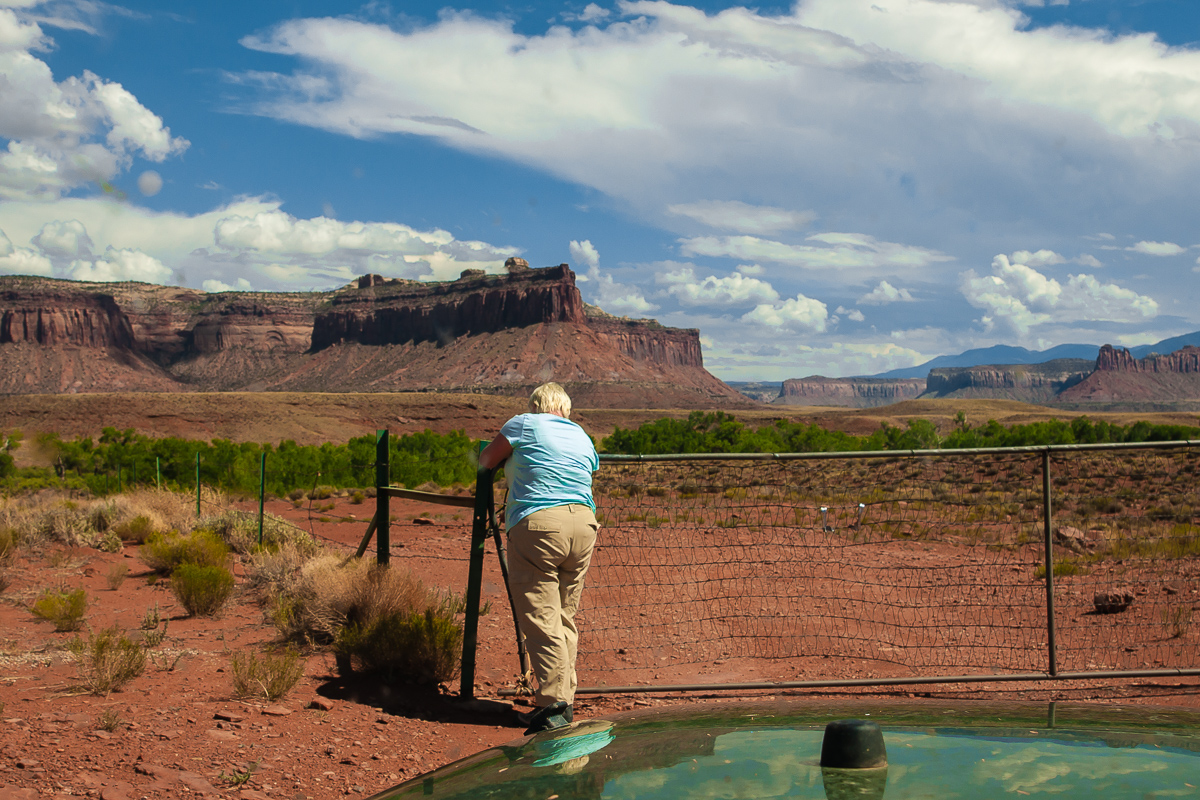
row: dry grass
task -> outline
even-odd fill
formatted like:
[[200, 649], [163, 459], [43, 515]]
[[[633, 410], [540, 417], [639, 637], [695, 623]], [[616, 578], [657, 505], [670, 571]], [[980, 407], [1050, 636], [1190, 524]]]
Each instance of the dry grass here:
[[197, 523], [195, 527], [212, 531], [222, 538], [234, 552], [241, 554], [251, 554], [263, 549], [273, 551], [288, 546], [308, 557], [315, 555], [319, 549], [317, 543], [309, 533], [292, 525], [278, 516], [269, 513], [264, 515], [262, 541], [260, 547], [257, 515], [230, 510], [220, 514], [204, 517]]
[[275, 623], [286, 638], [305, 639], [323, 644], [333, 643], [343, 628], [350, 624], [370, 625], [383, 616], [398, 613], [423, 612], [425, 608], [441, 604], [440, 597], [409, 572], [401, 568], [380, 568], [373, 561], [355, 559], [344, 565], [340, 557], [329, 555], [311, 560], [301, 569], [291, 593], [280, 598], [276, 606]]
[[115, 591], [119, 589], [128, 575], [129, 570], [127, 565], [122, 562], [112, 565], [106, 574], [106, 581], [109, 589]]
[[290, 648], [277, 652], [258, 652], [250, 649], [232, 655], [231, 668], [235, 696], [240, 697], [253, 697], [271, 700], [278, 700], [287, 694], [304, 674], [305, 662], [296, 650]]
[[19, 542], [35, 547], [50, 543], [60, 543], [72, 547], [100, 547], [112, 551], [119, 548], [121, 538], [141, 542], [152, 533], [170, 530], [190, 530], [195, 518], [184, 496], [165, 491], [142, 489], [104, 499], [82, 499], [58, 490], [46, 490], [16, 497], [0, 499], [0, 530], [9, 530]]
[[146, 658], [145, 649], [125, 636], [117, 627], [111, 627], [89, 637], [86, 641], [77, 637], [70, 645], [70, 650], [77, 662], [81, 676], [87, 688], [95, 695], [106, 695], [121, 688], [144, 671]]

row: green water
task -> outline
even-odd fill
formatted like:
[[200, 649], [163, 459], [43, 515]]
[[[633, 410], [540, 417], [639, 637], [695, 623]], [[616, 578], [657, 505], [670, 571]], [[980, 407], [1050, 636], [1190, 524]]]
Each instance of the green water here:
[[[1096, 800], [1100, 798], [1155, 798], [1200, 797], [1200, 754], [1148, 744], [1112, 746], [1103, 742], [1053, 740], [1043, 733], [1020, 736], [980, 736], [981, 732], [884, 732], [889, 761], [883, 797], [893, 800], [924, 798], [965, 798], [971, 800], [1001, 797], [1043, 796], [1063, 800]], [[827, 798], [821, 769], [817, 764], [822, 742], [821, 730], [766, 730], [729, 733], [716, 737], [712, 754], [688, 759], [668, 768], [626, 773], [604, 783], [601, 797], [607, 800], [690, 798]]]

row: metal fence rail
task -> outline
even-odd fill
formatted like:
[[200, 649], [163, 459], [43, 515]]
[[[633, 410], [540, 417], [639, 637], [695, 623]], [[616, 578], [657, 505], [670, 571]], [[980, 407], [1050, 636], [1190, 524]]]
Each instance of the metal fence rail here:
[[[898, 452], [644, 456], [603, 456], [593, 486], [602, 528], [579, 615], [581, 692], [1090, 678], [1160, 674], [1200, 674], [1200, 655], [1191, 615], [1200, 601], [1200, 441], [1127, 445], [1091, 445]], [[473, 558], [482, 560], [484, 542], [491, 533], [492, 474], [479, 472]], [[473, 691], [473, 654], [464, 653], [463, 692]]]

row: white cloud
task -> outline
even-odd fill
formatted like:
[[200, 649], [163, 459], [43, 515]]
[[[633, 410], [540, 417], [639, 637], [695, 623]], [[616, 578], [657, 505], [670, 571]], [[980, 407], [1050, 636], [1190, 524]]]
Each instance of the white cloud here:
[[780, 297], [769, 283], [737, 272], [721, 278], [711, 275], [698, 280], [693, 265], [675, 265], [675, 269], [665, 272], [658, 272], [655, 277], [656, 283], [667, 286], [667, 292], [676, 297], [681, 305], [689, 307], [720, 305], [738, 305], [772, 303]]
[[[150, 211], [128, 202], [118, 204], [104, 199], [65, 198], [54, 203], [8, 202], [2, 206], [4, 226], [14, 241], [43, 247], [61, 275], [70, 276], [75, 268], [71, 261], [80, 261], [88, 275], [97, 270], [90, 253], [99, 249], [141, 251], [167, 267], [163, 275], [172, 282], [177, 272], [187, 278], [189, 285], [201, 285], [204, 280], [216, 280], [230, 286], [243, 276], [265, 290], [330, 289], [369, 272], [412, 279], [453, 280], [466, 268], [502, 273], [504, 260], [520, 252], [515, 248], [494, 246], [482, 241], [458, 240], [449, 232], [437, 229], [423, 231], [395, 223], [342, 222], [325, 218], [298, 219], [279, 210], [279, 202], [249, 198], [197, 215]], [[99, 260], [113, 261], [107, 254]]]
[[209, 293], [216, 293], [234, 291], [251, 291], [252, 285], [246, 278], [238, 278], [235, 284], [231, 285], [215, 279], [210, 279], [202, 281], [202, 288]]
[[94, 246], [83, 223], [75, 218], [67, 220], [54, 220], [44, 225], [36, 236], [32, 237], [31, 242], [48, 256], [73, 259], [90, 257]]
[[921, 268], [936, 262], [954, 260], [949, 256], [930, 249], [880, 241], [865, 234], [839, 233], [827, 233], [808, 236], [805, 241], [818, 243], [814, 245], [793, 245], [752, 236], [698, 237], [680, 240], [681, 252], [688, 256], [728, 257], [770, 262], [816, 270], [836, 270], [855, 269], [869, 272], [887, 268]]
[[742, 264], [737, 267], [736, 271], [744, 275], [751, 276], [757, 276], [765, 274], [765, 270], [760, 264]]
[[1022, 336], [1033, 327], [1053, 321], [1060, 323], [1073, 321], [1098, 320], [1117, 322], [1139, 322], [1158, 315], [1158, 303], [1152, 299], [1112, 283], [1102, 284], [1091, 274], [1070, 275], [1065, 286], [1027, 266], [1011, 263], [1008, 257], [1002, 254], [993, 258], [992, 275], [980, 277], [972, 270], [963, 273], [961, 290], [970, 304], [989, 312], [981, 319], [987, 330], [998, 323], [1005, 323]]
[[0, 229], [0, 274], [50, 276], [52, 272], [52, 265], [49, 259], [33, 250], [14, 246], [10, 239]]
[[141, 173], [137, 180], [137, 185], [141, 193], [145, 196], [154, 196], [163, 188], [163, 180], [161, 176], [157, 171], [152, 170], [148, 170]]
[[669, 205], [668, 210], [671, 214], [688, 217], [712, 228], [750, 234], [775, 234], [786, 231], [800, 230], [808, 226], [817, 216], [810, 211], [798, 212], [776, 207], [751, 205], [738, 201], [718, 201], [710, 200], [693, 203]]
[[1083, 113], [1113, 132], [1124, 136], [1171, 135], [1180, 121], [1200, 122], [1200, 52], [1187, 48], [1169, 48], [1151, 34], [1111, 35], [1101, 31], [1063, 26], [1029, 29], [1024, 15], [1006, 4], [937, 0], [810, 0], [797, 6], [797, 22], [839, 34], [861, 45], [874, 45], [921, 63], [932, 64], [954, 73], [984, 82], [995, 96], [1005, 102], [1026, 102]]
[[1035, 252], [1020, 250], [1013, 253], [1010, 257], [1011, 262], [1037, 268], [1065, 263], [1066, 259], [1057, 253], [1047, 249], [1042, 249]]
[[1083, 254], [1074, 259], [1075, 263], [1095, 269], [1103, 268], [1103, 263], [1090, 254]]
[[598, 268], [599, 264], [599, 255], [597, 250], [589, 240], [577, 241], [572, 240], [569, 244], [569, 252], [573, 263], [590, 271]]
[[33, 54], [52, 45], [37, 23], [23, 19], [12, 8], [0, 8], [0, 138], [8, 140], [5, 151], [0, 154], [0, 198], [49, 200], [85, 183], [110, 179], [131, 164], [133, 153], [158, 162], [189, 147], [186, 139], [172, 136], [162, 119], [141, 105], [121, 84], [105, 80], [89, 71], [56, 83], [48, 65]]
[[610, 275], [601, 273], [599, 265], [600, 257], [597, 249], [589, 240], [573, 241], [569, 242], [569, 251], [574, 264], [588, 267], [586, 292], [592, 304], [609, 313], [621, 316], [635, 316], [647, 314], [658, 309], [657, 305], [647, 301], [640, 289], [632, 285], [617, 283]]
[[564, 13], [563, 18], [568, 21], [594, 22], [605, 19], [611, 15], [611, 11], [594, 3], [590, 3], [578, 14]]
[[1140, 241], [1131, 247], [1125, 248], [1126, 250], [1147, 255], [1160, 256], [1171, 256], [1178, 255], [1185, 252], [1186, 248], [1182, 247], [1177, 244], [1170, 242]]
[[827, 306], [819, 301], [799, 294], [795, 298], [786, 300], [779, 304], [761, 304], [741, 317], [742, 321], [782, 330], [825, 332], [828, 316]]
[[915, 300], [907, 288], [896, 288], [886, 281], [882, 281], [871, 292], [859, 298], [857, 303], [867, 305], [883, 305], [898, 302], [911, 302]]
[[857, 322], [861, 322], [865, 320], [865, 317], [859, 309], [848, 309], [842, 306], [838, 306], [835, 311], [835, 314], [844, 316], [853, 321]]
[[159, 284], [170, 284], [174, 279], [173, 271], [156, 258], [138, 250], [128, 249], [115, 249], [108, 246], [103, 258], [92, 261], [84, 260], [73, 261], [70, 265], [70, 277], [75, 280], [100, 282], [137, 281]]

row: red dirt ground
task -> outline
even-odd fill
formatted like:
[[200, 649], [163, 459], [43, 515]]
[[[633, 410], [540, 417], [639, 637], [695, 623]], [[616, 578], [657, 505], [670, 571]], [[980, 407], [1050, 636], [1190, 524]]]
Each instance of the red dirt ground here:
[[[253, 596], [238, 595], [218, 619], [188, 619], [164, 584], [149, 585], [132, 544], [116, 555], [90, 550], [20, 555], [0, 611], [0, 800], [48, 797], [151, 798], [197, 795], [260, 798], [362, 797], [433, 768], [521, 735], [505, 713], [470, 711], [456, 705], [457, 683], [441, 692], [339, 680], [331, 656], [312, 654], [300, 684], [278, 704], [234, 699], [229, 665], [231, 652], [270, 641], [276, 635]], [[85, 588], [91, 600], [87, 621], [95, 630], [115, 622], [132, 631], [155, 603], [170, 622], [165, 652], [183, 654], [172, 671], [148, 663], [146, 672], [121, 691], [104, 698], [78, 692], [76, 668], [63, 648], [72, 637], [31, 616], [25, 605], [43, 588]], [[464, 590], [470, 510], [393, 500], [393, 564], [412, 569], [429, 584]], [[1200, 707], [1200, 681], [1181, 678], [1069, 684], [995, 684], [910, 687], [864, 691], [881, 699], [916, 696], [1050, 700], [1077, 699]], [[511, 620], [494, 554], [488, 554], [483, 597], [492, 610], [481, 619], [477, 697], [497, 697], [500, 688], [513, 685], [518, 673]], [[373, 506], [342, 501], [322, 518], [277, 499], [267, 509], [311, 531], [335, 550], [349, 553], [363, 535]], [[578, 697], [577, 714], [584, 718], [645, 705], [706, 702], [716, 696], [636, 695]], [[105, 577], [112, 563], [128, 563], [131, 575], [117, 591], [108, 589]], [[116, 712], [122, 723], [111, 733], [98, 729], [104, 711]], [[673, 680], [710, 681], [698, 665], [692, 675], [671, 676]], [[797, 696], [837, 695], [840, 691], [788, 691]], [[653, 675], [621, 675], [635, 682]]]

